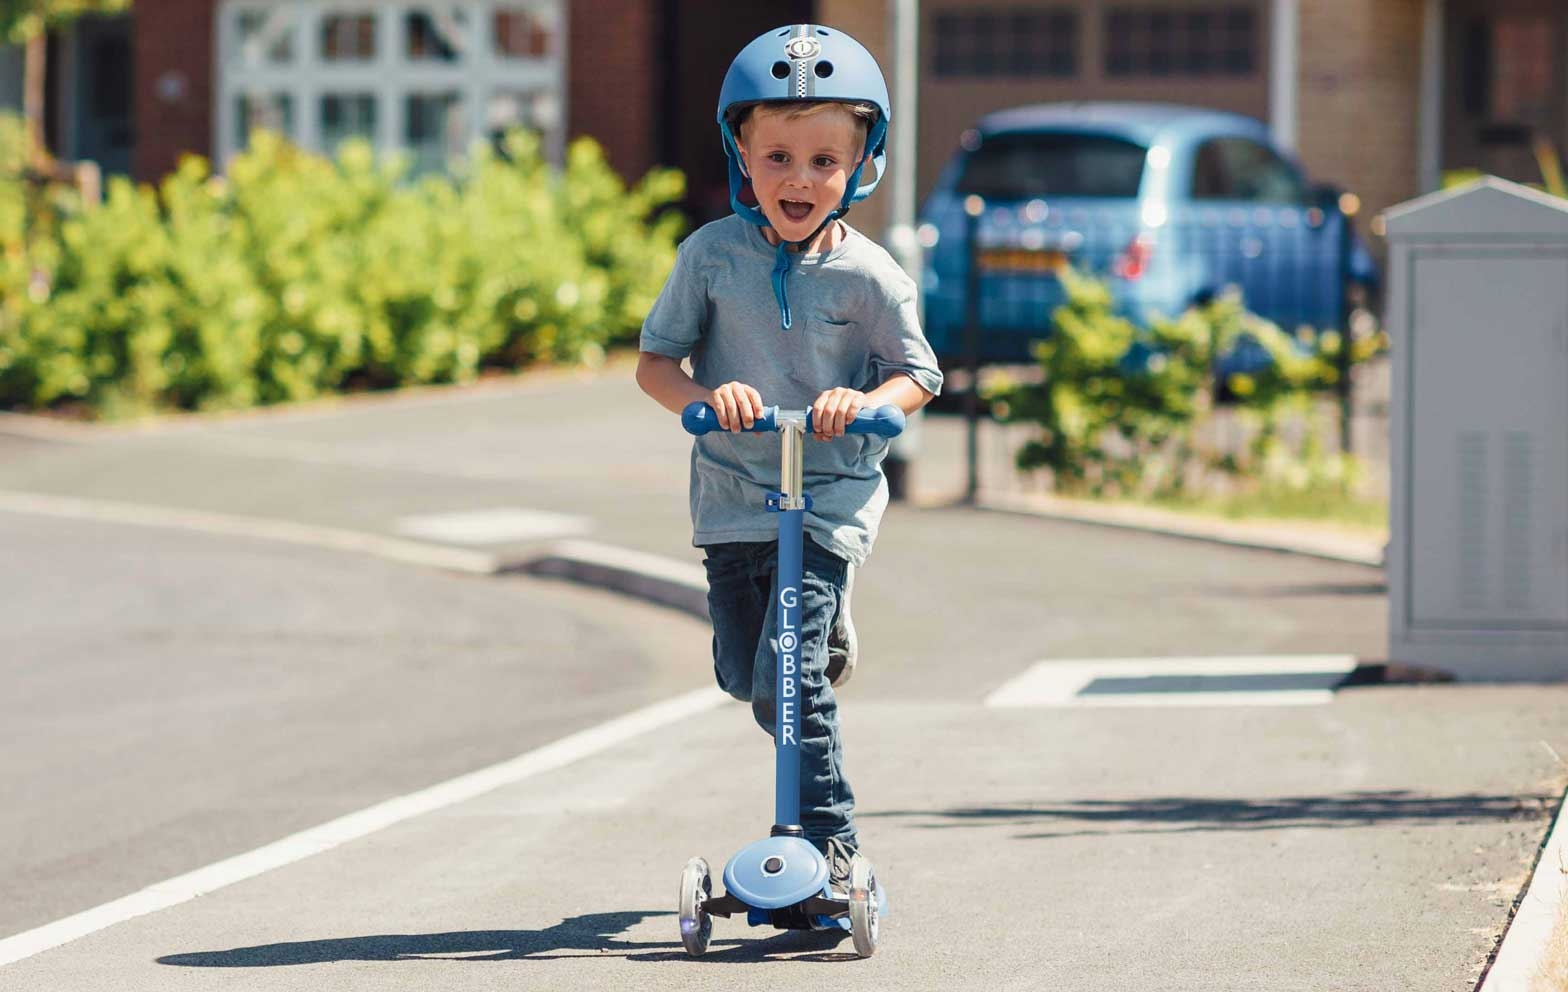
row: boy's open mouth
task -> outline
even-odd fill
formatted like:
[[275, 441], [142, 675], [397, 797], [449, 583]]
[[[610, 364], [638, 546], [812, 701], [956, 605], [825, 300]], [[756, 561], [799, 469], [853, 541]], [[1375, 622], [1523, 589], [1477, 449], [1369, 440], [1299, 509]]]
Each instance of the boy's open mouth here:
[[792, 221], [799, 222], [807, 218], [815, 207], [812, 203], [782, 198], [779, 202], [781, 211]]

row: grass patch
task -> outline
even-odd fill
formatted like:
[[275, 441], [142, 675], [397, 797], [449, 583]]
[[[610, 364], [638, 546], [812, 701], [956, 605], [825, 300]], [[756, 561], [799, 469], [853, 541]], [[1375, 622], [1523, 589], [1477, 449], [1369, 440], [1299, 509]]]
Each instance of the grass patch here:
[[1145, 504], [1172, 511], [1235, 520], [1303, 523], [1371, 534], [1387, 534], [1389, 507], [1386, 501], [1347, 497], [1341, 493], [1307, 490], [1242, 493], [1152, 499]]

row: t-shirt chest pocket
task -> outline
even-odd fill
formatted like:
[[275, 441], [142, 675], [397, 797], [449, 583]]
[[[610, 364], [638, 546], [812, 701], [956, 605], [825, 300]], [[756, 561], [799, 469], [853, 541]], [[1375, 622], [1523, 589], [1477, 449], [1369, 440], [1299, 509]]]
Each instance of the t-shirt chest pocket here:
[[859, 329], [854, 322], [837, 322], [821, 318], [810, 318], [801, 325], [801, 334], [791, 375], [802, 384], [821, 390], [843, 386], [854, 386], [864, 357], [857, 352]]

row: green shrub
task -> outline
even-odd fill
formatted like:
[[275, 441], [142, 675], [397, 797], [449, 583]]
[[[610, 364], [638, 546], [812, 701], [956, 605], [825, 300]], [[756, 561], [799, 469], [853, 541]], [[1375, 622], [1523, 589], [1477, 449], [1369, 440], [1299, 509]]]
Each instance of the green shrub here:
[[[1021, 470], [1050, 469], [1056, 489], [1065, 492], [1124, 490], [1135, 486], [1147, 458], [1192, 420], [1197, 400], [1197, 354], [1204, 344], [1192, 323], [1155, 324], [1146, 332], [1114, 312], [1111, 294], [1106, 284], [1069, 271], [1062, 273], [1068, 301], [1055, 312], [1053, 333], [1033, 346], [1044, 373], [1043, 383], [1006, 388], [991, 397], [1007, 420], [1035, 421], [1042, 428], [1040, 437], [1025, 444], [1016, 457]], [[1148, 362], [1130, 367], [1123, 359], [1139, 343], [1158, 349]]]
[[231, 408], [304, 399], [334, 390], [472, 380], [486, 367], [514, 368], [536, 362], [597, 361], [609, 344], [632, 339], [671, 265], [682, 220], [668, 208], [683, 192], [680, 174], [659, 169], [628, 191], [590, 140], [574, 142], [562, 171], [547, 166], [530, 134], [509, 134], [500, 152], [477, 145], [463, 173], [410, 180], [404, 156], [378, 161], [367, 142], [347, 142], [332, 160], [303, 152], [276, 136], [260, 131], [220, 178], [200, 158], [188, 158], [155, 189], [112, 179], [102, 206], [68, 208], [57, 230], [47, 237], [18, 235], [16, 173], [0, 174], [0, 233], [5, 249], [5, 323], [0, 325], [0, 407], [80, 403], [107, 417], [163, 408]]
[[[1311, 337], [1305, 354], [1280, 328], [1246, 311], [1238, 295], [1225, 295], [1172, 319], [1153, 319], [1145, 329], [1116, 313], [1108, 285], [1070, 270], [1063, 275], [1068, 301], [1054, 312], [1052, 333], [1033, 347], [1043, 375], [1038, 383], [1004, 385], [988, 396], [1002, 420], [1037, 423], [1041, 433], [1018, 450], [1017, 465], [1024, 471], [1048, 470], [1054, 489], [1065, 494], [1176, 497], [1188, 492], [1207, 472], [1292, 486], [1306, 464], [1311, 484], [1346, 476], [1348, 466], [1329, 463], [1311, 431], [1294, 451], [1282, 436], [1282, 424], [1305, 417], [1313, 392], [1331, 386], [1336, 374], [1330, 360], [1340, 343], [1337, 334]], [[1222, 384], [1235, 402], [1233, 416], [1241, 420], [1250, 438], [1243, 450], [1217, 453], [1199, 440], [1198, 432]], [[1216, 357], [1233, 350], [1245, 336], [1263, 348], [1272, 360], [1261, 373], [1229, 375], [1223, 384], [1215, 382]]]

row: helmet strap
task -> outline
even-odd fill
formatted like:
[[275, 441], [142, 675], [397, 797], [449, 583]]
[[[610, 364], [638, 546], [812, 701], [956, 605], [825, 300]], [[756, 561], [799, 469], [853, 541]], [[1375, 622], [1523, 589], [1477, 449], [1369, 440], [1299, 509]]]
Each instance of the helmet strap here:
[[803, 252], [821, 233], [830, 224], [847, 213], [848, 207], [842, 207], [828, 215], [810, 235], [799, 241], [786, 241], [781, 238], [777, 248], [771, 280], [777, 302], [780, 308], [782, 329], [789, 330], [792, 326], [792, 315], [787, 293], [787, 279], [791, 265], [791, 247]]

